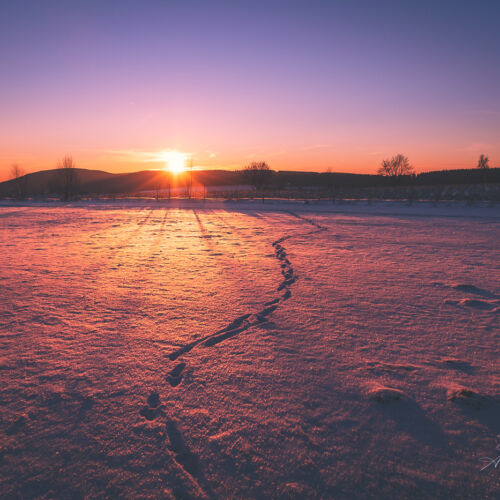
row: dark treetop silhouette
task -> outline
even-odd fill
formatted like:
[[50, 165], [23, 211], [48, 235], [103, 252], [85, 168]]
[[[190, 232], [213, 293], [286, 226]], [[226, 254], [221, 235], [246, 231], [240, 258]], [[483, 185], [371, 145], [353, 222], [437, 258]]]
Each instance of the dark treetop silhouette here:
[[401, 154], [397, 154], [390, 159], [383, 160], [381, 165], [378, 170], [378, 174], [388, 176], [395, 176], [408, 175], [413, 173], [414, 171], [413, 167], [411, 166], [407, 157]]

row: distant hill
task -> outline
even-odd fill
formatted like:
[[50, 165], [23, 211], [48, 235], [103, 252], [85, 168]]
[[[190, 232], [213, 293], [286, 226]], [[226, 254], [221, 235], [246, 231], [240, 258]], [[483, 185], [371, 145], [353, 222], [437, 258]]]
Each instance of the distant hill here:
[[[174, 180], [171, 173], [163, 171], [140, 171], [126, 174], [115, 174], [111, 177], [105, 178], [98, 178], [81, 183], [80, 190], [83, 193], [108, 194], [136, 193], [142, 191], [150, 191], [159, 188], [164, 188], [168, 186], [180, 185], [184, 186], [188, 180], [190, 174], [187, 172]], [[192, 176], [193, 184], [201, 184], [207, 186], [213, 186], [218, 185], [222, 186], [242, 184], [244, 182], [240, 173], [235, 171], [211, 170], [193, 171]]]
[[[52, 169], [50, 170], [44, 170], [27, 174], [23, 178], [26, 188], [28, 194], [33, 195], [41, 195], [55, 193], [58, 191], [58, 186], [60, 182], [61, 169]], [[113, 178], [116, 175], [110, 173], [98, 170], [92, 170], [77, 168], [75, 169], [80, 183], [83, 187], [88, 184], [104, 182], [105, 180]], [[16, 190], [16, 180], [9, 180], [0, 183], [0, 196], [11, 196]]]
[[[114, 174], [98, 170], [91, 170], [76, 168], [79, 194], [127, 194], [167, 187], [169, 183], [173, 185], [185, 185], [189, 176], [187, 172], [173, 181], [171, 173], [163, 171], [142, 171], [130, 173]], [[40, 196], [56, 194], [60, 191], [62, 169], [52, 169], [26, 174], [23, 178], [27, 194], [31, 196]], [[193, 184], [201, 184], [207, 186], [224, 186], [244, 184], [244, 180], [239, 172], [235, 171], [213, 170], [205, 170], [203, 171], [193, 171]], [[0, 197], [10, 197], [16, 192], [16, 180], [11, 180], [0, 183]]]
[[[422, 173], [415, 176], [405, 176], [398, 178], [390, 178], [377, 175], [345, 173], [328, 173], [285, 171], [274, 172], [270, 186], [275, 189], [312, 187], [335, 188], [350, 188], [379, 187], [401, 185], [434, 185], [457, 184], [500, 183], [500, 167], [485, 170], [474, 169], [448, 170]], [[163, 171], [143, 171], [120, 174], [114, 174], [103, 171], [77, 168], [78, 192], [83, 195], [130, 194], [164, 188], [175, 184], [170, 173]], [[62, 169], [52, 169], [26, 174], [22, 179], [26, 194], [32, 196], [57, 195], [60, 191]], [[232, 186], [248, 184], [240, 171], [210, 170], [202, 171], [193, 171], [193, 185], [216, 186]], [[0, 183], [0, 197], [11, 197], [16, 193], [16, 180], [10, 180]], [[185, 185], [190, 173], [186, 173], [176, 179], [177, 185]]]

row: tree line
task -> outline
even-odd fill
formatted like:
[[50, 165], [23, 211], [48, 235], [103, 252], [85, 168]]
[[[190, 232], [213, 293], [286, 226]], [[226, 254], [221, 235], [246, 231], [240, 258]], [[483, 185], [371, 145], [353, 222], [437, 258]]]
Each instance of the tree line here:
[[[266, 187], [271, 184], [276, 174], [265, 161], [257, 161], [249, 164], [241, 171], [244, 179], [262, 196]], [[411, 164], [408, 157], [402, 154], [397, 154], [390, 158], [383, 159], [380, 166], [377, 171], [378, 176], [388, 177], [395, 180], [411, 177], [415, 178], [415, 169]], [[490, 168], [489, 162], [489, 158], [481, 153], [476, 167], [480, 170], [486, 170]]]

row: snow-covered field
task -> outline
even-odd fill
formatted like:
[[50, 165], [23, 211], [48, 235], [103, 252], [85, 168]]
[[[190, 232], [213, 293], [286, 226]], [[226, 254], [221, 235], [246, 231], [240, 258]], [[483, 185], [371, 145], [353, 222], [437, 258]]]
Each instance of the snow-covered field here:
[[43, 204], [0, 207], [0, 497], [17, 498], [495, 498], [500, 488], [500, 436], [500, 348], [498, 323], [500, 307], [500, 209], [493, 207], [440, 207], [387, 204], [331, 206], [269, 203], [134, 203]]

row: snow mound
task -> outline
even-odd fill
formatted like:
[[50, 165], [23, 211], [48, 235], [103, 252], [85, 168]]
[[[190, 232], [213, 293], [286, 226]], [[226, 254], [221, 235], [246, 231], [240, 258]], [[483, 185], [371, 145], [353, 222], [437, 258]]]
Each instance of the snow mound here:
[[479, 394], [473, 390], [469, 388], [456, 384], [451, 384], [446, 387], [446, 394], [448, 401], [473, 407], [478, 409], [482, 407], [486, 403], [488, 399], [486, 396]]
[[488, 290], [482, 289], [470, 284], [453, 284], [449, 287], [458, 291], [474, 294], [488, 298], [498, 298], [498, 296]]
[[378, 372], [376, 371], [399, 373], [404, 372], [410, 372], [418, 370], [420, 366], [408, 363], [392, 363], [373, 361], [368, 361], [367, 364], [368, 368], [367, 369], [373, 372]]
[[442, 361], [445, 363], [446, 367], [447, 366], [454, 369], [466, 372], [469, 372], [473, 370], [473, 368], [471, 364], [467, 361], [461, 359], [455, 358], [447, 358]]
[[366, 385], [366, 394], [369, 398], [381, 403], [391, 402], [406, 399], [405, 393], [398, 389], [385, 386], [377, 382], [371, 382]]
[[495, 306], [492, 302], [483, 300], [475, 299], [463, 299], [459, 301], [459, 305], [467, 307], [470, 307], [483, 310], [492, 310], [496, 307]]
[[486, 311], [498, 312], [499, 308], [496, 302], [484, 300], [476, 299], [465, 298], [460, 300], [450, 299], [446, 299], [443, 303], [450, 305], [465, 307]]

